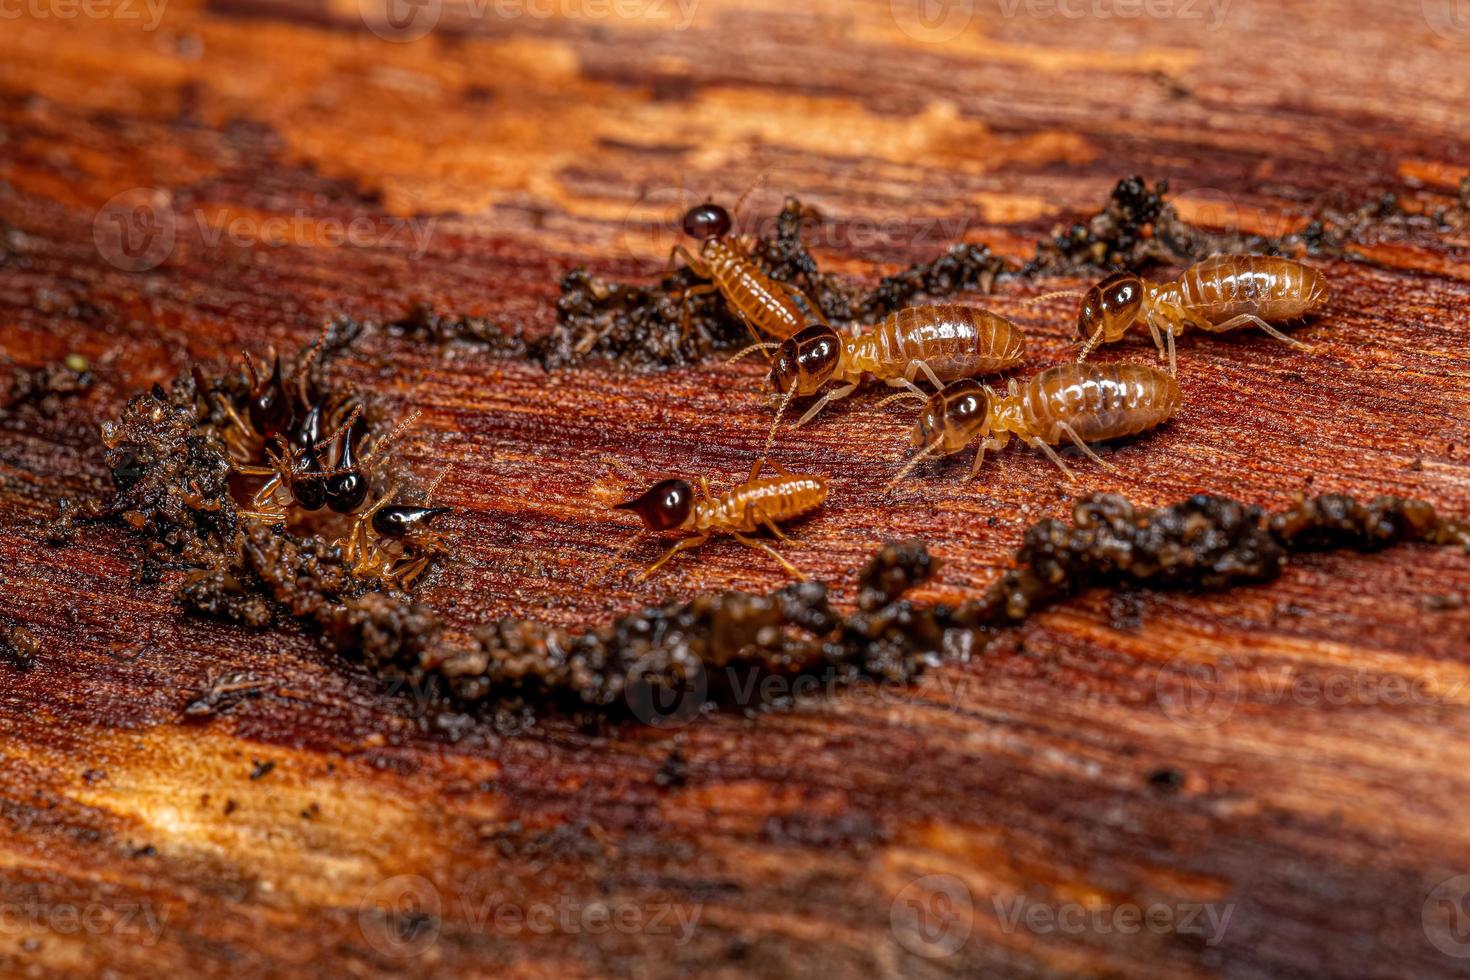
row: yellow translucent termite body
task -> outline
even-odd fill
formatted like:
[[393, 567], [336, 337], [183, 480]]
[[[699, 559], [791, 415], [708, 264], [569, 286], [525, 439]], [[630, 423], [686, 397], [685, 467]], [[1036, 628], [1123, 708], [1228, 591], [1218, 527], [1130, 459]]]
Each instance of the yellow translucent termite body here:
[[752, 258], [740, 239], [728, 237], [733, 223], [729, 213], [719, 205], [708, 203], [692, 208], [683, 218], [683, 231], [699, 242], [697, 257], [681, 245], [675, 246], [672, 254], [683, 258], [694, 273], [710, 283], [693, 287], [684, 292], [684, 332], [688, 332], [688, 298], [710, 292], [719, 292], [729, 310], [746, 325], [755, 339], [770, 338], [781, 342], [807, 325], [809, 317], [795, 300], [800, 297], [812, 317], [825, 324], [821, 310], [796, 287], [767, 276]]
[[969, 475], [978, 473], [988, 450], [1002, 450], [1014, 437], [1041, 451], [1072, 480], [1075, 475], [1051, 447], [1067, 439], [1091, 459], [1112, 470], [1088, 444], [1129, 436], [1154, 428], [1173, 417], [1181, 406], [1181, 392], [1173, 376], [1153, 367], [1131, 363], [1071, 363], [1054, 366], [1021, 383], [1012, 382], [1005, 396], [969, 378], [951, 385], [929, 398], [911, 434], [912, 444], [921, 449], [889, 484], [890, 488], [904, 478], [920, 460], [932, 455], [953, 455], [978, 442], [977, 453]]
[[1191, 266], [1175, 281], [1148, 284], [1132, 272], [1117, 272], [1088, 289], [1080, 306], [1076, 332], [1084, 347], [1078, 360], [1084, 360], [1099, 344], [1119, 341], [1136, 322], [1146, 325], [1162, 356], [1167, 349], [1171, 375], [1176, 372], [1175, 336], [1190, 328], [1211, 332], [1224, 332], [1252, 325], [1281, 341], [1301, 349], [1310, 349], [1272, 326], [1301, 318], [1323, 307], [1331, 294], [1325, 276], [1318, 270], [1286, 258], [1254, 255], [1220, 255]]
[[745, 546], [766, 552], [794, 577], [805, 580], [805, 575], [768, 545], [749, 536], [765, 528], [779, 539], [788, 540], [777, 524], [798, 518], [820, 507], [827, 495], [827, 484], [823, 477], [788, 473], [773, 462], [776, 477], [761, 477], [765, 460], [756, 461], [747, 480], [718, 495], [711, 493], [707, 478], [701, 478], [698, 496], [689, 482], [678, 478], [662, 480], [638, 497], [615, 507], [633, 511], [643, 520], [647, 533], [677, 533], [685, 536], [643, 572], [637, 581], [642, 581], [679, 552], [700, 546], [716, 533], [726, 533]]
[[913, 380], [921, 373], [937, 388], [957, 379], [999, 371], [1018, 365], [1026, 354], [1026, 339], [1020, 327], [1004, 317], [977, 307], [946, 304], [913, 307], [897, 311], [869, 330], [844, 338], [827, 325], [810, 326], [780, 345], [771, 367], [770, 380], [776, 392], [784, 395], [766, 445], [768, 451], [782, 412], [791, 398], [815, 394], [828, 384], [837, 384], [816, 401], [796, 423], [799, 428], [834, 401], [847, 397], [868, 377], [917, 392]]

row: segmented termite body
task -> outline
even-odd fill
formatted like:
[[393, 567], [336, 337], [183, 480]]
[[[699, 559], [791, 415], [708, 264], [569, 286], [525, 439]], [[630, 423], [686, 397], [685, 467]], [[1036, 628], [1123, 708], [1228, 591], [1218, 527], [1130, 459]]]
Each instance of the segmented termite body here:
[[897, 484], [921, 459], [931, 455], [952, 455], [979, 441], [971, 476], [978, 472], [988, 450], [1001, 450], [1014, 437], [1043, 452], [1072, 480], [1073, 473], [1051, 447], [1067, 439], [1097, 463], [1113, 470], [1087, 444], [1134, 435], [1153, 428], [1175, 416], [1181, 404], [1181, 393], [1173, 376], [1150, 366], [1132, 363], [1067, 363], [1050, 368], [1022, 383], [1013, 382], [1004, 397], [971, 379], [958, 382], [931, 396], [911, 434], [912, 443], [921, 449], [889, 485]]
[[[742, 239], [729, 237], [732, 221], [729, 212], [717, 204], [707, 203], [691, 208], [683, 217], [682, 226], [685, 233], [699, 242], [697, 256], [692, 254], [682, 245], [676, 245], [671, 254], [682, 257], [696, 275], [711, 282], [705, 285], [692, 287], [684, 292], [684, 331], [688, 332], [689, 298], [711, 292], [719, 292], [730, 311], [744, 323], [758, 342], [764, 337], [784, 340], [798, 331], [813, 317], [825, 324], [821, 310], [796, 287], [768, 276], [751, 257], [747, 244]], [[806, 304], [806, 313], [797, 302], [797, 296]]]
[[1278, 331], [1272, 324], [1294, 321], [1323, 307], [1330, 294], [1325, 276], [1318, 270], [1286, 258], [1251, 255], [1220, 255], [1191, 266], [1175, 281], [1151, 284], [1128, 272], [1115, 273], [1087, 290], [1078, 313], [1078, 336], [1085, 343], [1079, 360], [1084, 360], [1098, 344], [1119, 341], [1134, 323], [1146, 324], [1162, 356], [1167, 348], [1171, 374], [1176, 370], [1174, 337], [1191, 327], [1208, 332], [1225, 332], [1251, 324], [1287, 344], [1306, 350], [1308, 346]]
[[[811, 326], [781, 344], [769, 374], [774, 389], [783, 395], [782, 410], [791, 397], [811, 395], [832, 382], [839, 386], [826, 392], [796, 423], [799, 428], [831, 403], [852, 394], [867, 377], [916, 391], [913, 380], [921, 373], [937, 388], [957, 379], [1004, 370], [1020, 363], [1027, 349], [1022, 328], [1005, 318], [982, 308], [942, 303], [901, 309], [870, 329], [845, 339], [828, 326]], [[772, 433], [781, 418], [779, 409]]]
[[829, 491], [823, 477], [789, 473], [773, 462], [776, 477], [761, 477], [765, 460], [755, 462], [747, 481], [719, 494], [712, 494], [707, 478], [700, 478], [698, 496], [690, 483], [679, 478], [661, 480], [639, 497], [614, 506], [635, 512], [644, 523], [646, 533], [677, 533], [684, 536], [637, 578], [641, 582], [678, 553], [701, 545], [716, 533], [726, 533], [745, 546], [766, 552], [794, 577], [806, 579], [802, 572], [768, 545], [749, 536], [765, 528], [779, 539], [789, 540], [777, 525], [805, 515], [820, 507]]

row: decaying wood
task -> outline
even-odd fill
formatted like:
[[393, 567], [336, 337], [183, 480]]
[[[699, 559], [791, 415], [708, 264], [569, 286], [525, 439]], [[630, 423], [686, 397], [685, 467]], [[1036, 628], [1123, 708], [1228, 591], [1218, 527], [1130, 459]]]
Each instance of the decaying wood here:
[[[803, 233], [822, 269], [873, 284], [965, 240], [1020, 268], [1131, 173], [1169, 180], [1180, 215], [1198, 224], [1276, 238], [1394, 193], [1398, 202], [1356, 227], [1349, 249], [1312, 258], [1334, 285], [1326, 315], [1297, 331], [1316, 357], [1252, 336], [1184, 338], [1179, 419], [1108, 454], [1122, 478], [1081, 462], [1075, 489], [1034, 453], [1005, 452], [971, 485], [962, 462], [926, 466], [888, 497], [909, 417], [857, 396], [778, 444], [778, 458], [831, 476], [831, 503], [794, 531], [790, 555], [854, 608], [856, 570], [885, 538], [924, 538], [941, 564], [916, 600], [959, 604], [999, 577], [1024, 527], [1100, 490], [1154, 506], [1205, 490], [1280, 509], [1302, 491], [1423, 497], [1447, 513], [1470, 514], [1466, 353], [1470, 237], [1448, 214], [1466, 171], [1467, 42], [1437, 6], [1232, 4], [1216, 31], [1193, 19], [1014, 16], [977, 4], [969, 27], [943, 42], [900, 4], [698, 3], [686, 30], [660, 17], [472, 15], [451, 6], [429, 38], [392, 44], [363, 29], [355, 7], [246, 2], [168, 5], [155, 32], [124, 19], [8, 19], [0, 41], [0, 348], [23, 379], [0, 391], [0, 623], [18, 651], [0, 666], [0, 963], [9, 972], [179, 971], [222, 976], [337, 968], [356, 974], [857, 974], [1455, 975], [1470, 843], [1458, 813], [1470, 730], [1470, 567], [1463, 553], [1421, 545], [1305, 559], [1272, 584], [1224, 593], [1089, 593], [1037, 616], [988, 653], [929, 670], [916, 685], [819, 690], [790, 711], [587, 730], [557, 718], [469, 724], [455, 741], [422, 725], [423, 699], [340, 660], [292, 627], [260, 632], [186, 616], [173, 601], [184, 571], [141, 576], [136, 535], [84, 525], [68, 547], [45, 543], [54, 500], [108, 489], [96, 424], [197, 361], [224, 370], [245, 351], [298, 350], [332, 316], [389, 324], [423, 308], [517, 329], [533, 343], [553, 331], [561, 279], [579, 265], [606, 282], [657, 282], [682, 194], [731, 201], [764, 172], [745, 208], [747, 227], [768, 232], [788, 194], [821, 212]], [[395, 413], [425, 413], [400, 463], [423, 482], [446, 464], [454, 558], [418, 592], [456, 630], [512, 615], [583, 629], [645, 604], [732, 587], [764, 593], [783, 579], [737, 544], [713, 542], [643, 584], [606, 563], [634, 528], [606, 511], [604, 455], [645, 471], [740, 478], [770, 422], [758, 366], [707, 359], [660, 371], [595, 362], [552, 370], [494, 346], [400, 328], [369, 331], [332, 369]], [[1027, 327], [1036, 368], [1071, 355], [1070, 303], [1024, 300], [1083, 278], [997, 279], [984, 303]], [[1231, 909], [1225, 929], [1046, 927], [1046, 911], [1131, 907]], [[1146, 338], [1101, 356], [1152, 358]]]

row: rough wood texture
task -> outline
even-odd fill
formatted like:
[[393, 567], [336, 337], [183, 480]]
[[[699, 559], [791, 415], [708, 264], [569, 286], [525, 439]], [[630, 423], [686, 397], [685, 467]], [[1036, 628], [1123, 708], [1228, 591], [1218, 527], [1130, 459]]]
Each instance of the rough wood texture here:
[[[0, 350], [22, 368], [85, 355], [98, 381], [88, 392], [7, 407], [0, 438], [0, 612], [29, 627], [43, 648], [29, 673], [0, 663], [0, 970], [42, 973], [346, 974], [627, 975], [1458, 975], [1468, 967], [1466, 884], [1470, 839], [1461, 811], [1470, 789], [1470, 561], [1426, 547], [1306, 560], [1273, 585], [1218, 595], [1088, 596], [1042, 615], [984, 658], [931, 671], [917, 687], [820, 696], [790, 712], [586, 734], [554, 722], [523, 736], [480, 729], [456, 744], [418, 732], [414, 701], [333, 660], [307, 636], [186, 620], [170, 600], [176, 581], [133, 583], [136, 543], [119, 530], [89, 529], [65, 550], [41, 543], [52, 499], [105, 484], [94, 427], [131, 393], [188, 365], [308, 341], [327, 314], [391, 319], [415, 301], [545, 332], [561, 275], [579, 263], [618, 279], [660, 270], [682, 187], [728, 201], [764, 172], [745, 214], [768, 221], [788, 192], [825, 212], [809, 239], [825, 267], [872, 279], [964, 237], [1021, 259], [1053, 225], [1094, 209], [1119, 176], [1169, 178], [1187, 215], [1275, 234], [1317, 209], [1399, 192], [1416, 206], [1445, 205], [1466, 170], [1470, 37], [1448, 3], [1230, 3], [1216, 29], [1206, 4], [1152, 17], [1046, 16], [1047, 5], [951, 4], [973, 19], [926, 30], [909, 2], [658, 2], [631, 19], [586, 3], [447, 7], [435, 31], [414, 43], [387, 43], [363, 28], [355, 2], [176, 0], [153, 16], [7, 18], [0, 32]], [[1418, 495], [1451, 512], [1470, 513], [1469, 238], [1407, 230], [1361, 246], [1371, 263], [1322, 262], [1337, 291], [1305, 357], [1263, 337], [1186, 338], [1180, 353], [1186, 407], [1174, 425], [1111, 453], [1125, 480], [1084, 464], [1074, 491], [1037, 455], [1010, 451], [967, 487], [962, 464], [926, 468], [890, 500], [880, 490], [902, 458], [906, 420], [857, 397], [778, 448], [782, 459], [831, 475], [830, 506], [799, 528], [788, 554], [850, 601], [853, 570], [884, 536], [924, 536], [946, 564], [925, 600], [973, 596], [996, 575], [1023, 527], [1087, 490], [1116, 489], [1147, 505], [1206, 489], [1277, 507], [1303, 489]], [[405, 463], [425, 474], [447, 461], [457, 559], [422, 591], [455, 624], [512, 613], [585, 626], [639, 603], [721, 587], [773, 588], [780, 573], [732, 542], [712, 543], [643, 586], [599, 575], [630, 530], [589, 492], [606, 453], [642, 468], [733, 478], [747, 469], [769, 419], [753, 363], [634, 375], [597, 367], [558, 372], [378, 333], [337, 365], [341, 376], [426, 414]], [[1015, 283], [987, 302], [1030, 330], [1036, 367], [1068, 355], [1067, 302], [1027, 308]], [[229, 674], [262, 685], [224, 714], [190, 721], [185, 706]], [[1176, 928], [1130, 932], [1073, 912], [1164, 905]], [[1192, 902], [1231, 912], [1225, 929], [1182, 921]], [[112, 244], [140, 205], [130, 253]], [[930, 944], [913, 927], [912, 899], [924, 904]], [[1102, 356], [1151, 357], [1145, 339]]]

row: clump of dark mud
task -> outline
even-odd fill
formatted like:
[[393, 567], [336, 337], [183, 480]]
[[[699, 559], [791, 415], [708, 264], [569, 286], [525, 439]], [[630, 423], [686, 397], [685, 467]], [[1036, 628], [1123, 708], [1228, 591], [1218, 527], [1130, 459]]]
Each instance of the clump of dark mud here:
[[1022, 621], [1040, 607], [1091, 586], [1218, 589], [1272, 580], [1280, 575], [1291, 553], [1341, 548], [1368, 552], [1406, 541], [1459, 545], [1470, 551], [1470, 524], [1439, 518], [1433, 506], [1423, 501], [1385, 496], [1363, 503], [1339, 494], [1300, 499], [1294, 507], [1274, 515], [1220, 496], [1200, 495], [1158, 510], [1138, 510], [1122, 497], [1104, 494], [1087, 497], [1075, 505], [1072, 523], [1046, 518], [1028, 529], [1013, 567], [979, 600], [939, 614], [946, 626], [967, 628], [994, 627]]
[[73, 355], [60, 362], [54, 362], [35, 368], [14, 368], [8, 406], [13, 409], [26, 404], [34, 405], [39, 413], [48, 418], [56, 416], [62, 409], [63, 400], [85, 393], [93, 386], [95, 379], [90, 362], [78, 355]]
[[[1056, 276], [1094, 276], [1117, 269], [1143, 271], [1155, 266], [1183, 266], [1223, 252], [1364, 259], [1352, 246], [1379, 233], [1397, 234], [1411, 230], [1442, 231], [1470, 227], [1470, 180], [1462, 184], [1459, 203], [1424, 214], [1409, 213], [1391, 196], [1356, 207], [1322, 207], [1297, 230], [1276, 237], [1194, 226], [1183, 220], [1167, 198], [1167, 181], [1150, 185], [1137, 176], [1120, 180], [1099, 212], [1057, 230], [1036, 246], [1034, 259], [1020, 265], [995, 255], [984, 244], [958, 243], [936, 258], [882, 279], [873, 287], [822, 271], [800, 240], [803, 223], [820, 217], [791, 198], [777, 217], [775, 234], [757, 239], [750, 254], [756, 265], [773, 279], [798, 286], [833, 323], [870, 324], [909, 304], [946, 298], [962, 292], [990, 293], [998, 280]], [[548, 338], [532, 346], [531, 354], [549, 368], [600, 358], [636, 367], [677, 365], [749, 343], [749, 334], [716, 293], [689, 297], [687, 325], [684, 316], [686, 291], [704, 282], [683, 266], [654, 285], [612, 283], [579, 269], [564, 277], [556, 327]]]
[[0, 616], [0, 658], [8, 662], [17, 669], [23, 671], [29, 670], [35, 665], [40, 653], [40, 642], [29, 629]]

